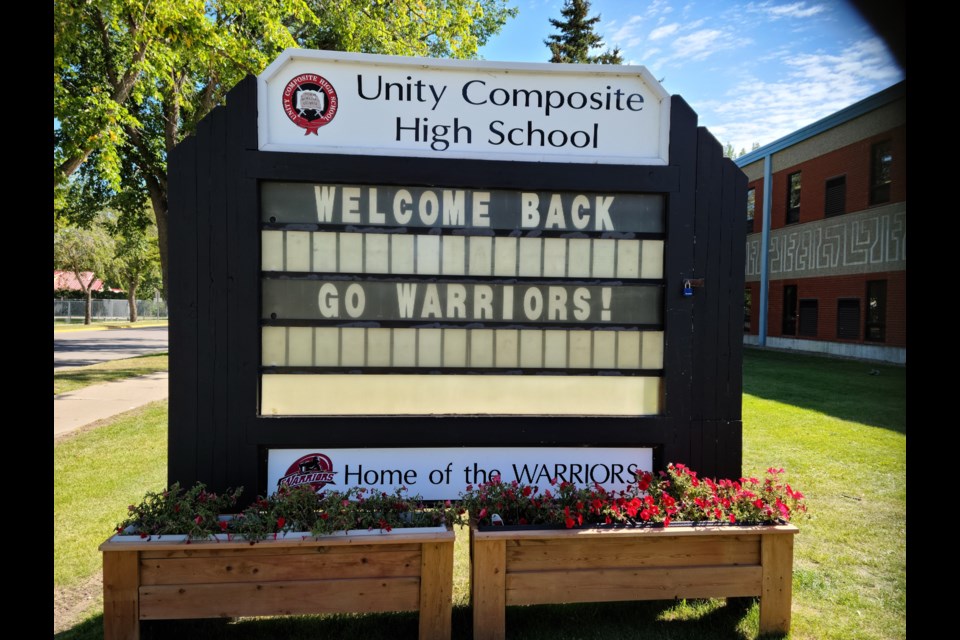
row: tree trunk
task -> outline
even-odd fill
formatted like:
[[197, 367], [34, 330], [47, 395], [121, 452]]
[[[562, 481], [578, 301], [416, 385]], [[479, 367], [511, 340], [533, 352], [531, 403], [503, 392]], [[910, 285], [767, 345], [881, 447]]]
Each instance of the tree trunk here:
[[168, 301], [168, 267], [169, 263], [168, 250], [168, 204], [165, 174], [163, 183], [149, 175], [146, 181], [155, 218], [158, 234], [158, 245], [161, 265], [163, 298]]
[[136, 323], [138, 318], [137, 313], [136, 299], [137, 283], [135, 280], [131, 280], [128, 286], [128, 291], [127, 296], [129, 311], [129, 319], [131, 323]]
[[92, 322], [91, 316], [92, 314], [92, 286], [86, 289], [85, 294], [85, 313], [84, 324], [89, 326]]

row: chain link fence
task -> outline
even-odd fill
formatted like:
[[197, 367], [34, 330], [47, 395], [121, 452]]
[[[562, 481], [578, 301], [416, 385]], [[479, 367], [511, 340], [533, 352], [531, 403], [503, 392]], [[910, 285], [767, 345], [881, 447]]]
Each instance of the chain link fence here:
[[[92, 322], [119, 321], [129, 321], [129, 306], [127, 300], [109, 299], [92, 299], [91, 318]], [[54, 300], [54, 323], [83, 323], [85, 315], [85, 300]], [[168, 319], [168, 311], [166, 302], [162, 300], [136, 300], [138, 321]]]

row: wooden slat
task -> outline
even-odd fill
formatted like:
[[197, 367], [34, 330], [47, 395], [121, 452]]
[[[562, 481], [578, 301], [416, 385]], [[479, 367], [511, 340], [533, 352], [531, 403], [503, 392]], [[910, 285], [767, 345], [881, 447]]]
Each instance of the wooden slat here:
[[103, 619], [105, 640], [135, 640], [140, 637], [139, 626], [138, 560], [136, 550], [122, 552], [104, 552], [103, 557], [103, 566], [104, 612]]
[[245, 486], [247, 495], [267, 492], [265, 487], [260, 487], [258, 448], [250, 432], [256, 418], [258, 389], [257, 366], [259, 349], [250, 349], [249, 345], [259, 344], [259, 326], [244, 319], [256, 317], [259, 292], [258, 286], [239, 286], [259, 281], [259, 261], [250, 257], [259, 255], [259, 235], [257, 227], [247, 222], [259, 217], [259, 202], [257, 181], [249, 177], [244, 164], [245, 150], [257, 148], [257, 90], [255, 77], [248, 75], [227, 94], [227, 152], [230, 164], [227, 169], [227, 255], [229, 291], [227, 317], [229, 366], [227, 370], [227, 386], [230, 398], [245, 398], [243, 402], [229, 401], [227, 408], [227, 422], [230, 426], [229, 438], [225, 448], [229, 486]]
[[420, 550], [398, 551], [385, 547], [372, 553], [347, 548], [339, 553], [308, 553], [251, 556], [242, 552], [214, 557], [155, 559], [142, 559], [141, 568], [141, 585], [223, 583], [289, 581], [331, 576], [342, 578], [419, 576], [421, 559]]
[[[252, 545], [248, 542], [240, 541], [216, 541], [192, 542], [174, 541], [166, 542], [162, 539], [127, 541], [119, 542], [112, 537], [100, 545], [100, 550], [115, 550], [119, 551], [132, 550], [142, 551], [145, 557], [172, 557], [167, 552], [180, 552], [187, 556], [233, 550], [252, 549], [264, 553], [270, 553], [282, 548], [310, 548], [348, 546], [356, 548], [368, 546], [393, 545], [454, 540], [454, 533], [450, 530], [439, 530], [415, 531], [407, 533], [405, 529], [394, 529], [391, 533], [372, 535], [354, 535], [339, 534], [323, 537], [318, 539], [308, 535], [303, 538], [291, 539], [267, 540]], [[154, 556], [155, 552], [164, 555]]]
[[613, 539], [637, 537], [648, 538], [710, 537], [717, 538], [728, 536], [741, 536], [759, 534], [763, 536], [778, 535], [794, 535], [799, 531], [793, 524], [780, 525], [738, 526], [674, 526], [663, 528], [611, 529], [573, 529], [505, 531], [497, 530], [472, 531], [473, 539], [480, 541], [503, 540], [569, 539], [588, 538], [609, 538]]
[[762, 568], [762, 583], [759, 630], [761, 634], [770, 633], [788, 633], [791, 622], [793, 552], [793, 535], [788, 536], [772, 536], [764, 537], [761, 548]]
[[168, 485], [179, 481], [185, 486], [192, 485], [197, 475], [195, 452], [198, 435], [197, 408], [197, 380], [198, 372], [197, 349], [198, 328], [197, 271], [197, 205], [197, 143], [194, 136], [180, 143], [171, 153], [169, 159], [168, 255], [177, 259], [168, 259], [169, 343], [169, 369], [172, 374], [169, 381], [168, 458]]
[[227, 118], [225, 107], [217, 107], [205, 118], [211, 121], [210, 178], [207, 187], [211, 192], [209, 209], [210, 239], [210, 258], [206, 294], [211, 313], [208, 326], [212, 351], [208, 352], [211, 358], [207, 363], [207, 369], [212, 380], [209, 397], [211, 421], [202, 428], [201, 438], [206, 438], [209, 446], [209, 462], [200, 462], [201, 470], [206, 463], [206, 472], [201, 472], [200, 479], [208, 484], [213, 491], [224, 492], [229, 488], [229, 447], [237, 438], [231, 435], [232, 426], [228, 422], [229, 405], [231, 401], [227, 380], [231, 355], [228, 342], [229, 307], [227, 298], [233, 286], [228, 273], [227, 253], [229, 230], [227, 223], [227, 166], [231, 159], [228, 153]]
[[[214, 421], [213, 390], [214, 384], [213, 367], [216, 343], [214, 309], [215, 292], [212, 286], [214, 268], [213, 259], [213, 246], [217, 241], [212, 215], [213, 199], [219, 194], [210, 188], [211, 168], [218, 141], [214, 139], [212, 126], [213, 116], [213, 112], [198, 123], [196, 133], [197, 148], [196, 155], [196, 260], [197, 264], [195, 288], [196, 294], [197, 322], [193, 328], [196, 332], [193, 343], [197, 366], [197, 372], [194, 382], [196, 389], [194, 415], [197, 427], [189, 454], [195, 458], [196, 476], [187, 480], [189, 486], [198, 480], [210, 484], [214, 456], [213, 429]], [[180, 443], [171, 439], [170, 449], [183, 447]]]
[[269, 541], [252, 545], [248, 543], [194, 544], [186, 545], [182, 543], [169, 545], [165, 548], [154, 550], [143, 550], [140, 558], [147, 559], [191, 558], [254, 558], [263, 556], [286, 555], [295, 555], [307, 553], [327, 554], [348, 553], [374, 553], [381, 549], [397, 552], [418, 552], [422, 541], [398, 543], [390, 545], [366, 544], [339, 545], [328, 542], [306, 541], [300, 544], [277, 541]]
[[760, 535], [707, 538], [681, 538], [598, 540], [511, 541], [507, 543], [506, 553], [508, 572], [545, 571], [561, 567], [568, 569], [692, 566], [727, 565], [760, 565]]
[[592, 602], [752, 596], [760, 594], [763, 570], [759, 566], [745, 567], [698, 567], [663, 569], [610, 569], [517, 573], [509, 573], [506, 577], [506, 605], [517, 605], [580, 602]]
[[[698, 127], [697, 132], [696, 181], [694, 222], [693, 271], [686, 275], [705, 279], [705, 287], [693, 289], [693, 331], [691, 337], [693, 355], [692, 384], [693, 402], [691, 413], [693, 419], [699, 421], [709, 417], [710, 397], [714, 394], [716, 317], [716, 296], [710, 293], [715, 287], [715, 272], [711, 268], [711, 259], [717, 248], [711, 234], [714, 221], [719, 215], [718, 198], [720, 190], [719, 175], [721, 147], [704, 127]], [[713, 475], [702, 466], [700, 455], [703, 449], [695, 450], [689, 461], [681, 461], [706, 474]], [[694, 431], [694, 439], [699, 438]]]
[[420, 565], [419, 640], [431, 640], [437, 638], [447, 638], [451, 637], [452, 611], [453, 565], [454, 546], [452, 541], [441, 543], [426, 543], [422, 545], [421, 561]]
[[505, 553], [505, 540], [475, 540], [472, 546], [471, 571], [471, 583], [473, 614], [473, 640], [499, 640], [505, 637], [505, 578], [506, 574]]
[[140, 619], [190, 619], [194, 618], [312, 614], [317, 613], [401, 611], [416, 610], [418, 606], [420, 582], [417, 578], [404, 577], [398, 578], [337, 579], [233, 584], [167, 585], [143, 586], [140, 590]]

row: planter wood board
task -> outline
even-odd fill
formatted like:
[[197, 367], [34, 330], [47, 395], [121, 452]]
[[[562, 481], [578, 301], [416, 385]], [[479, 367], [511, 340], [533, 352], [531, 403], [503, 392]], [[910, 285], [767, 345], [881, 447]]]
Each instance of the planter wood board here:
[[103, 554], [104, 598], [104, 640], [137, 639], [140, 620], [405, 611], [419, 611], [419, 639], [450, 638], [451, 629], [454, 532], [448, 531], [428, 533], [407, 533], [396, 529], [391, 534], [376, 536], [333, 536], [316, 538], [269, 540], [252, 544], [245, 542], [119, 542], [109, 539], [99, 547]]
[[500, 639], [505, 638], [505, 606], [533, 604], [760, 596], [760, 633], [786, 633], [790, 626], [794, 525], [770, 526], [722, 526], [649, 528], [602, 530], [594, 529], [507, 531], [480, 531], [471, 526], [471, 591], [475, 640]]

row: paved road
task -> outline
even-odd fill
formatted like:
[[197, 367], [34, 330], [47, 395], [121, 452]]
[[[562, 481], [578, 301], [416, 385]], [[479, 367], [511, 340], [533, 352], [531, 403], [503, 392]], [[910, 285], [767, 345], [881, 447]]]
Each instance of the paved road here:
[[148, 327], [140, 329], [114, 329], [95, 331], [54, 332], [54, 368], [65, 367], [84, 366], [100, 362], [149, 354], [168, 350], [168, 327]]

